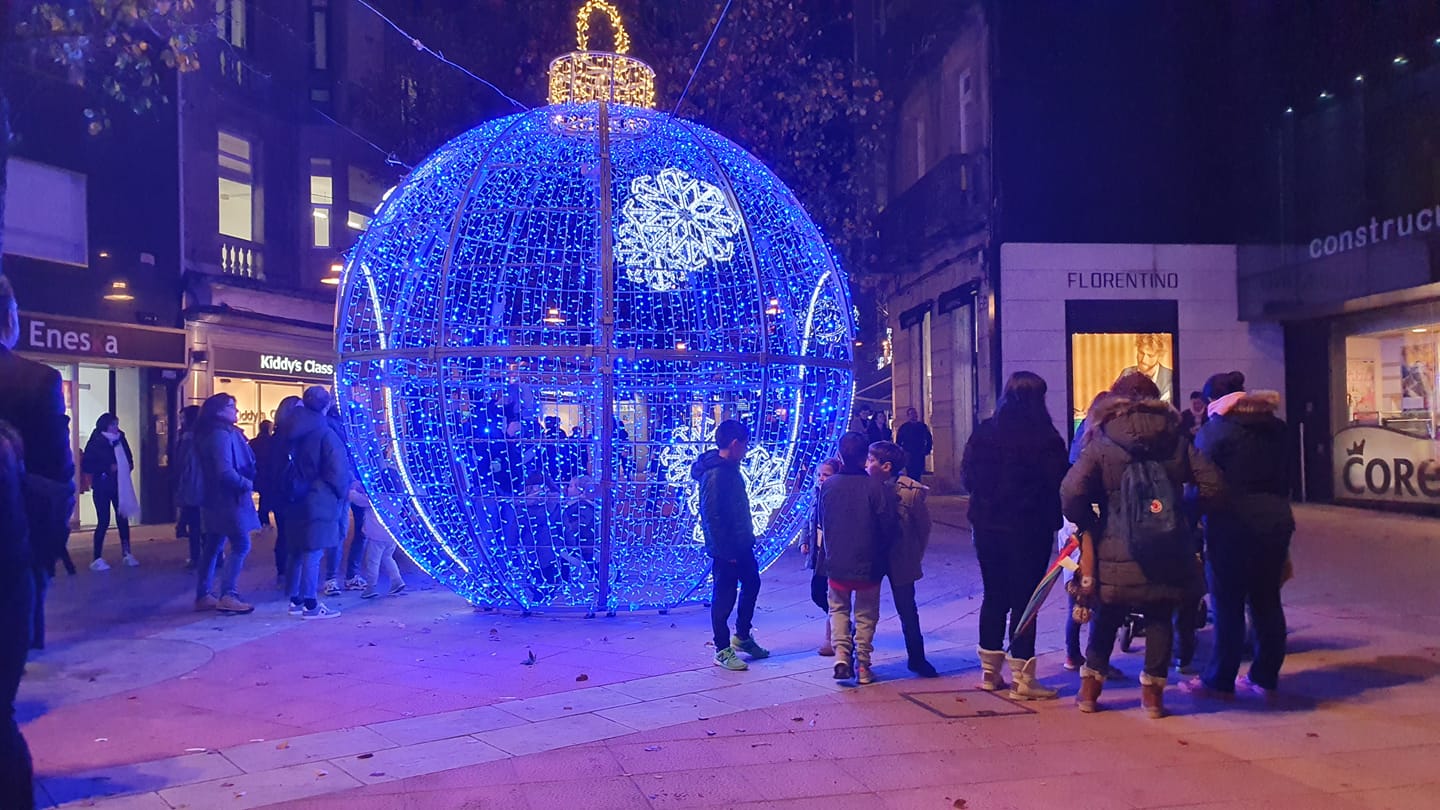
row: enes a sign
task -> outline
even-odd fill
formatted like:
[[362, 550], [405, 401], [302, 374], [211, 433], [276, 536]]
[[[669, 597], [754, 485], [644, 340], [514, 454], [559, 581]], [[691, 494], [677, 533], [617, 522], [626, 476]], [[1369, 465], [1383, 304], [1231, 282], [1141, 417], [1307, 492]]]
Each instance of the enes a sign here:
[[54, 315], [22, 312], [20, 316], [20, 335], [15, 350], [28, 354], [99, 359], [107, 362], [185, 368], [186, 335], [183, 330], [108, 322]]
[[1436, 441], [1378, 427], [1350, 427], [1336, 434], [1333, 444], [1333, 468], [1335, 479], [1335, 495], [1337, 499], [1440, 505], [1440, 460], [1436, 459], [1440, 445]]

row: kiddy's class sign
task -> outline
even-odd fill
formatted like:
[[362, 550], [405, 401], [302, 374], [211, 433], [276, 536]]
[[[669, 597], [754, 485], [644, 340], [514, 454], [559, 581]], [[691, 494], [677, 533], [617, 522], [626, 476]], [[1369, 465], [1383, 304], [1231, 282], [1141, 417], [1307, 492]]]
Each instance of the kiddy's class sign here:
[[1335, 497], [1339, 500], [1356, 500], [1435, 505], [1440, 505], [1440, 462], [1437, 458], [1437, 442], [1386, 428], [1365, 426], [1347, 428], [1336, 434], [1333, 444], [1333, 468], [1335, 479]]

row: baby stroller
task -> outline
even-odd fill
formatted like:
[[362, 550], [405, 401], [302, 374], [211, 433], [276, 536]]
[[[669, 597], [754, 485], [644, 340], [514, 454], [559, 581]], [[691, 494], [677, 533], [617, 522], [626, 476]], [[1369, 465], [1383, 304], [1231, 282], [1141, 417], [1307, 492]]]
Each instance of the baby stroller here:
[[[1207, 602], [1203, 594], [1194, 604], [1182, 606], [1177, 614], [1177, 629], [1182, 633], [1188, 633], [1192, 635], [1208, 625], [1209, 615]], [[1144, 618], [1142, 614], [1131, 612], [1126, 615], [1119, 630], [1119, 641], [1121, 650], [1126, 653], [1133, 652], [1133, 639], [1144, 638]], [[1193, 655], [1194, 643], [1192, 639], [1189, 643], [1189, 651]], [[1183, 651], [1177, 656], [1182, 659], [1190, 658]]]

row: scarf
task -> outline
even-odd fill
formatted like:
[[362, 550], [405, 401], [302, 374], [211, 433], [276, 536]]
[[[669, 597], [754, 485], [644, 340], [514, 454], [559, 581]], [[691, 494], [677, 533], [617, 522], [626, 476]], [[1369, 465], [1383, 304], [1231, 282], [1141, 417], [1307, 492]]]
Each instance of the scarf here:
[[1208, 405], [1208, 412], [1211, 417], [1222, 416], [1229, 412], [1240, 399], [1246, 396], [1246, 392], [1242, 391], [1238, 391], [1218, 398]]
[[122, 434], [116, 429], [112, 432], [101, 433], [110, 443], [116, 459], [116, 476], [118, 496], [117, 512], [123, 519], [139, 518], [140, 510], [137, 494], [133, 483], [130, 462], [124, 446], [121, 442]]

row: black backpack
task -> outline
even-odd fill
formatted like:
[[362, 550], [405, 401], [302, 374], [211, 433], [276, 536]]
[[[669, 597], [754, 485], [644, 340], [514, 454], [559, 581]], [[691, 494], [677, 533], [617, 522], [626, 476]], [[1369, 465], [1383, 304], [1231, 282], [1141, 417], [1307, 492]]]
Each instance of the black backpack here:
[[1130, 556], [1137, 562], [1148, 579], [1153, 582], [1178, 585], [1188, 582], [1194, 571], [1194, 551], [1183, 505], [1182, 489], [1172, 482], [1163, 464], [1153, 458], [1133, 457], [1122, 473], [1118, 501], [1113, 508], [1118, 513], [1116, 525], [1125, 538]]
[[284, 506], [301, 502], [309, 491], [309, 483], [302, 473], [296, 458], [300, 443], [293, 441], [286, 441], [282, 444], [278, 442], [272, 450], [272, 464], [277, 468], [274, 477], [276, 492]]

